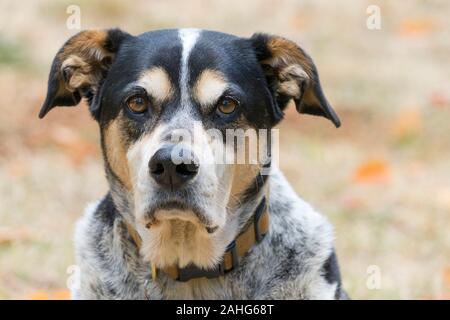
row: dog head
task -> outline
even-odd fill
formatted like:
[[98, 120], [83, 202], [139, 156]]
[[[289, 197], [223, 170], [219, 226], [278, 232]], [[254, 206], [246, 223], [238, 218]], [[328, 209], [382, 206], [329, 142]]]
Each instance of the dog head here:
[[[116, 29], [104, 31], [83, 31], [67, 41], [55, 57], [49, 76], [48, 93], [40, 114], [41, 119], [55, 106], [76, 106], [83, 97], [87, 100], [90, 112], [99, 125], [106, 170], [115, 204], [128, 221], [134, 224], [143, 240], [142, 253], [159, 267], [177, 263], [181, 267], [191, 263], [207, 269], [219, 261], [227, 245], [237, 234], [260, 197], [266, 180], [261, 174], [261, 168], [270, 161], [270, 129], [279, 122], [289, 101], [293, 99], [299, 113], [323, 116], [339, 127], [340, 121], [323, 95], [316, 67], [310, 57], [294, 43], [281, 37], [257, 33], [249, 39], [216, 32], [187, 29], [148, 32], [136, 37]], [[252, 142], [258, 151], [256, 158], [250, 156]]]

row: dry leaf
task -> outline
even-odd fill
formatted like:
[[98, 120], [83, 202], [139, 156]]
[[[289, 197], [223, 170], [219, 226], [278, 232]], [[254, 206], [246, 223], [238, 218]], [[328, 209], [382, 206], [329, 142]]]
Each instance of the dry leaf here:
[[29, 230], [24, 228], [17, 228], [17, 229], [5, 227], [1, 227], [0, 230], [0, 244], [5, 244], [13, 242], [20, 241], [28, 240], [31, 238], [31, 234]]
[[29, 295], [28, 295], [27, 299], [30, 300], [50, 300], [50, 296], [48, 292], [42, 291], [37, 291], [33, 292]]
[[441, 108], [447, 107], [450, 106], [450, 96], [447, 92], [441, 91], [433, 91], [430, 96], [429, 99], [431, 104], [436, 107]]
[[412, 37], [427, 35], [436, 29], [436, 24], [433, 19], [429, 18], [407, 18], [402, 20], [400, 24], [399, 32], [401, 36]]
[[365, 162], [358, 166], [354, 173], [353, 178], [354, 181], [360, 183], [365, 183], [386, 182], [390, 177], [390, 171], [389, 166], [387, 162], [383, 160], [370, 160]]
[[391, 126], [391, 134], [397, 139], [401, 139], [408, 136], [412, 136], [420, 133], [422, 129], [422, 117], [420, 112], [416, 109], [407, 110], [402, 112], [392, 121]]
[[49, 292], [49, 291], [38, 290], [28, 295], [27, 299], [30, 300], [69, 300], [71, 299], [71, 295], [69, 290], [61, 290]]
[[446, 267], [445, 269], [444, 267], [443, 273], [443, 277], [444, 285], [446, 288], [450, 288], [450, 267]]
[[70, 300], [71, 298], [71, 294], [69, 290], [58, 290], [60, 291], [55, 291], [52, 296], [52, 299], [55, 300]]

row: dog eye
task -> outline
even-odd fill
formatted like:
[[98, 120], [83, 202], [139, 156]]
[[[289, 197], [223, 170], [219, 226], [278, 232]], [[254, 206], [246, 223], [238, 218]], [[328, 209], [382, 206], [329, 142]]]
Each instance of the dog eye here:
[[227, 115], [233, 113], [237, 108], [239, 104], [238, 101], [234, 100], [233, 98], [227, 97], [222, 97], [217, 104], [216, 108], [218, 113], [221, 114]]
[[147, 111], [150, 103], [148, 97], [144, 95], [136, 95], [129, 98], [126, 103], [128, 108], [133, 112], [136, 113], [143, 113]]

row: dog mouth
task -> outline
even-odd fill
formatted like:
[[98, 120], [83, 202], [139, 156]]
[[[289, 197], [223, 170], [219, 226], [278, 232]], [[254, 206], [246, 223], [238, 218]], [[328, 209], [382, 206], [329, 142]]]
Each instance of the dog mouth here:
[[174, 200], [167, 200], [165, 201], [157, 202], [147, 211], [146, 218], [147, 216], [146, 228], [149, 229], [153, 226], [158, 224], [162, 220], [178, 219], [192, 222], [201, 225], [210, 234], [214, 233], [219, 227], [213, 223], [204, 210], [197, 206], [186, 201]]

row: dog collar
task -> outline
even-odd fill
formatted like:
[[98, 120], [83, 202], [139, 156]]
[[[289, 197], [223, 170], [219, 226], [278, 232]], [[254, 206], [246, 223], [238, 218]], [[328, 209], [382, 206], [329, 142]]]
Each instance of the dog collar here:
[[[159, 269], [152, 263], [151, 265], [152, 279], [156, 281], [160, 272], [162, 272], [172, 279], [178, 281], [186, 282], [192, 279], [201, 278], [206, 278], [210, 279], [220, 277], [237, 268], [241, 259], [253, 246], [261, 241], [267, 233], [269, 228], [269, 212], [267, 202], [264, 196], [256, 209], [250, 221], [241, 233], [229, 244], [221, 261], [218, 265], [212, 269], [202, 269], [192, 264], [182, 268], [175, 265]], [[125, 223], [129, 233], [139, 250], [141, 246], [141, 239], [138, 233], [129, 223]]]

